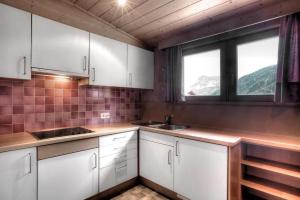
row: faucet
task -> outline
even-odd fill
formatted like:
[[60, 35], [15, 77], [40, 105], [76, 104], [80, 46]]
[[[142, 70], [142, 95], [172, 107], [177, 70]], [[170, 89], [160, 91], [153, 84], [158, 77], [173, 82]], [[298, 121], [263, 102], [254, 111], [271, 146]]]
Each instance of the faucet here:
[[172, 120], [174, 116], [172, 114], [170, 115], [165, 115], [165, 119], [164, 123], [168, 125], [171, 125], [172, 124]]

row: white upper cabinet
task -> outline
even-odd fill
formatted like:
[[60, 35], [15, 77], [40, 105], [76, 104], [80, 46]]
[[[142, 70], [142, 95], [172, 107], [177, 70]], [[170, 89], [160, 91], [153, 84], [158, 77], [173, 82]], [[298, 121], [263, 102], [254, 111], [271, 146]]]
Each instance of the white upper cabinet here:
[[153, 52], [143, 49], [130, 45], [128, 45], [128, 87], [146, 89], [153, 89], [154, 81], [154, 56]]
[[44, 18], [39, 16], [33, 15], [32, 18], [32, 67], [72, 73], [79, 76], [88, 76], [89, 37], [89, 33], [85, 31]]
[[31, 78], [30, 60], [31, 48], [31, 14], [27, 12], [7, 6], [3, 4], [0, 4], [0, 68], [0, 77], [8, 78], [27, 79]]
[[29, 148], [27, 149], [17, 150], [8, 152], [0, 153], [0, 200], [36, 200], [37, 195], [37, 171], [36, 152], [36, 148]]
[[205, 199], [210, 200], [227, 200], [227, 172], [228, 168], [227, 163], [227, 147], [208, 143], [179, 138], [176, 138], [174, 168], [174, 191], [180, 195], [188, 199], [195, 200]]
[[92, 85], [110, 86], [121, 87], [126, 87], [127, 67], [127, 44], [91, 33], [90, 37], [90, 79], [89, 84]]

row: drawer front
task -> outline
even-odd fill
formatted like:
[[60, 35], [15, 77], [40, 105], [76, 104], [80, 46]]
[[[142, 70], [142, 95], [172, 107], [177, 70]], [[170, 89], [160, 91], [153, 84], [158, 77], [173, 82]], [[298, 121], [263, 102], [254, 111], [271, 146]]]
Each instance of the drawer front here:
[[137, 135], [136, 131], [129, 131], [131, 132], [126, 132], [112, 135], [99, 137], [99, 146], [101, 147], [111, 145], [117, 143], [123, 142], [125, 143], [129, 141], [136, 140], [137, 140]]
[[132, 158], [134, 159], [129, 159], [125, 161], [114, 164], [104, 167], [99, 170], [99, 191], [102, 192], [115, 186], [133, 178], [137, 177], [138, 173], [137, 172], [137, 158]]
[[113, 165], [126, 161], [126, 160], [135, 159], [137, 158], [137, 149], [132, 149], [125, 152], [123, 152], [115, 154], [108, 156], [102, 157], [98, 160], [100, 160], [100, 168], [103, 168], [108, 166]]
[[99, 154], [100, 157], [103, 157], [115, 154], [126, 153], [129, 151], [127, 150], [136, 149], [137, 149], [137, 140], [133, 140], [133, 141], [117, 143], [110, 145], [102, 147], [100, 147]]
[[171, 146], [172, 146], [173, 148], [174, 144], [175, 137], [161, 134], [152, 132], [144, 131], [140, 131], [140, 139], [148, 140], [149, 141], [166, 145]]

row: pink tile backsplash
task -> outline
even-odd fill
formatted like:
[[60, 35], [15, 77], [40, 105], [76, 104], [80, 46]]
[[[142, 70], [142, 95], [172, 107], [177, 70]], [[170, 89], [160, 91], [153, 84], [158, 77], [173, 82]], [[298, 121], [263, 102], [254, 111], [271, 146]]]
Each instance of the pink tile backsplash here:
[[[17, 132], [30, 131], [48, 128], [56, 128], [70, 126], [78, 126], [98, 124], [104, 124], [120, 122], [127, 122], [141, 119], [141, 95], [142, 91], [137, 89], [120, 88], [92, 86], [79, 86], [77, 80], [69, 79], [62, 79], [44, 76], [34, 76], [32, 80], [26, 81], [7, 79], [0, 79], [0, 134], [17, 133]], [[110, 112], [111, 119], [101, 119], [99, 115], [103, 112]]]

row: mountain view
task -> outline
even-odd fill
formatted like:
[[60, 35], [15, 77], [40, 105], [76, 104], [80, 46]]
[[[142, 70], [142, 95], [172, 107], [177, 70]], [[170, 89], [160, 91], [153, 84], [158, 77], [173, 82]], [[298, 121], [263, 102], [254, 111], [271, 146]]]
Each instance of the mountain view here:
[[[276, 65], [272, 65], [274, 66], [269, 66], [256, 71], [250, 74], [244, 76], [239, 79], [238, 82], [237, 95], [266, 95], [275, 93]], [[197, 95], [202, 96], [213, 96], [220, 95], [220, 82], [219, 77], [213, 76], [201, 76], [196, 83], [192, 85], [191, 90], [187, 94], [191, 96]]]

